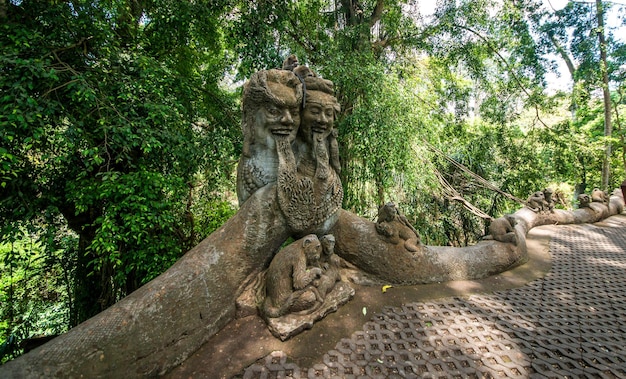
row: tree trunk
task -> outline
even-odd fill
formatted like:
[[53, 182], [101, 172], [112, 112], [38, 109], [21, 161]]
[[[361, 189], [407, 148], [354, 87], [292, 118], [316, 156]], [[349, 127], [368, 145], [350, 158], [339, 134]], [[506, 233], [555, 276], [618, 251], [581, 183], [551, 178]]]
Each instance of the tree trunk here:
[[94, 316], [103, 310], [100, 300], [103, 290], [101, 277], [92, 265], [93, 256], [88, 252], [88, 248], [91, 244], [95, 235], [95, 231], [93, 227], [84, 227], [79, 236], [78, 258], [76, 264], [74, 291], [74, 311], [70, 318], [70, 323], [72, 327]]
[[601, 60], [600, 64], [602, 73], [602, 82], [604, 105], [604, 135], [607, 139], [605, 142], [605, 154], [602, 169], [602, 187], [604, 190], [608, 190], [610, 177], [610, 162], [612, 150], [611, 141], [607, 138], [610, 138], [612, 134], [611, 115], [611, 104], [608, 79], [608, 72], [606, 46], [604, 33], [603, 6], [601, 0], [596, 0], [596, 6], [598, 27], [597, 32], [600, 46]]
[[92, 265], [95, 258], [89, 249], [95, 237], [97, 227], [93, 225], [98, 216], [102, 214], [104, 210], [91, 208], [82, 213], [76, 214], [74, 204], [66, 204], [59, 208], [70, 228], [79, 235], [79, 239], [77, 257], [75, 264], [73, 292], [73, 309], [70, 315], [70, 325], [73, 327], [95, 315], [112, 304], [104, 304], [102, 299], [107, 297], [106, 283], [111, 283], [102, 277], [103, 268], [97, 269]]

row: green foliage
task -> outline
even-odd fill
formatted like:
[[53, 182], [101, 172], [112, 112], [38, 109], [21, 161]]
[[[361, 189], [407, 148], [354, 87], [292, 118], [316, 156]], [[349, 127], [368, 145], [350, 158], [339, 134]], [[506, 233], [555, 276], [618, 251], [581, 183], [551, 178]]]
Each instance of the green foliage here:
[[[4, 227], [3, 238], [12, 238], [19, 234], [19, 225], [25, 222], [40, 231], [38, 237], [51, 229], [42, 219], [63, 217], [65, 223], [79, 237], [63, 251], [68, 257], [74, 253], [72, 289], [65, 295], [73, 297], [71, 325], [91, 316], [137, 288], [166, 269], [194, 244], [193, 215], [186, 207], [189, 187], [199, 172], [205, 173], [206, 187], [215, 192], [231, 180], [237, 149], [238, 120], [234, 96], [223, 92], [220, 85], [221, 74], [227, 66], [221, 33], [223, 5], [215, 2], [211, 8], [200, 2], [149, 1], [57, 2], [22, 1], [8, 4], [7, 18], [2, 23], [0, 63], [2, 67], [0, 109], [0, 139], [0, 211]], [[48, 239], [40, 239], [42, 248], [50, 248]]]
[[[61, 240], [52, 241], [46, 246], [37, 241], [44, 239], [33, 234], [33, 227], [30, 232], [25, 229], [20, 230], [15, 239], [0, 245], [0, 320], [0, 345], [4, 345], [6, 349], [0, 357], [2, 363], [19, 354], [21, 342], [28, 338], [62, 333], [68, 329], [71, 305], [68, 289], [71, 284], [71, 263], [67, 261], [72, 259], [71, 247], [74, 243], [72, 233], [65, 233]], [[54, 229], [55, 225], [50, 225], [50, 229]], [[51, 233], [47, 237], [54, 238]]]

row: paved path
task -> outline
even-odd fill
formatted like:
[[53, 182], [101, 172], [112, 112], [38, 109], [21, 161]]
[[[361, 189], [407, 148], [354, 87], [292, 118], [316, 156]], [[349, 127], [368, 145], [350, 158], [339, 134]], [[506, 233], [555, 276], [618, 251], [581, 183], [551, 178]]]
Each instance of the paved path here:
[[545, 276], [522, 287], [485, 294], [406, 303], [400, 306], [385, 307], [348, 338], [343, 338], [317, 362], [307, 367], [300, 367], [281, 351], [275, 351], [245, 369], [238, 377], [249, 378], [331, 378], [468, 378], [587, 377], [626, 378], [626, 221], [622, 215], [605, 224], [556, 227], [550, 243], [552, 268]]

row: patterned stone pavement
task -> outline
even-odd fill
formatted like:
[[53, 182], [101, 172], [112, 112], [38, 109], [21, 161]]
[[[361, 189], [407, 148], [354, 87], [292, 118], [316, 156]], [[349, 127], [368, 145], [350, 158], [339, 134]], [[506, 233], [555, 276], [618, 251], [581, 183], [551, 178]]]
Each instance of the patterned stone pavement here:
[[245, 370], [243, 378], [510, 378], [626, 378], [626, 224], [618, 227], [604, 228], [592, 225], [559, 227], [550, 244], [553, 266], [547, 275], [520, 288], [497, 292], [489, 295], [477, 295], [406, 304], [400, 307], [387, 307], [364, 325], [363, 329], [342, 340], [323, 356], [323, 360], [309, 368], [299, 367], [280, 351], [275, 351]]

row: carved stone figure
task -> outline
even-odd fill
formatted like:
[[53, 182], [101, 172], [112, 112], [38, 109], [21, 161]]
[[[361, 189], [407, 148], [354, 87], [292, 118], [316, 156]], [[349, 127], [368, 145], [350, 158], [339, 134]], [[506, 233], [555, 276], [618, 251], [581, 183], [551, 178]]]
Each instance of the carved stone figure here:
[[545, 188], [543, 191], [544, 196], [543, 211], [550, 212], [554, 210], [555, 205], [555, 201], [552, 196], [553, 196], [553, 190], [550, 188]]
[[483, 239], [493, 239], [497, 241], [508, 243], [512, 243], [517, 245], [517, 238], [514, 227], [517, 222], [516, 218], [512, 215], [508, 214], [504, 216], [493, 220], [492, 220], [488, 228], [490, 234]]
[[526, 207], [537, 213], [544, 209], [544, 205], [545, 197], [543, 192], [541, 191], [537, 191], [527, 199], [526, 203]]
[[336, 213], [340, 210], [343, 197], [343, 188], [338, 174], [331, 162], [338, 162], [338, 152], [335, 135], [332, 133], [335, 115], [340, 108], [333, 94], [332, 83], [319, 77], [307, 77], [305, 81], [307, 90], [306, 103], [302, 113], [300, 126], [295, 144], [295, 152], [291, 147], [288, 140], [284, 138], [277, 139], [278, 164], [278, 201], [289, 225], [297, 236], [314, 232], [320, 234], [325, 233], [336, 221]]
[[314, 266], [319, 264], [322, 247], [318, 238], [314, 235], [308, 235], [289, 245], [278, 252], [271, 262], [266, 274], [266, 297], [263, 304], [263, 312], [266, 317], [275, 318], [290, 313], [314, 310], [321, 300], [317, 288], [313, 285], [313, 281], [320, 278], [323, 269]]
[[577, 199], [579, 203], [579, 208], [584, 208], [589, 207], [590, 202], [591, 204], [591, 199], [589, 195], [585, 194], [579, 194], [577, 198]]
[[608, 194], [604, 191], [603, 191], [598, 188], [594, 188], [594, 189], [591, 194], [591, 198], [592, 202], [597, 202], [605, 204], [609, 203], [608, 202], [609, 198]]
[[341, 281], [340, 268], [340, 258], [334, 254], [335, 238], [334, 236], [329, 234], [321, 237], [320, 240], [323, 252], [320, 261], [320, 266], [322, 270], [321, 277], [315, 281], [316, 286], [323, 301], [326, 296], [333, 288], [336, 282]]
[[242, 126], [244, 137], [244, 143], [242, 155], [239, 162], [237, 176], [237, 192], [240, 205], [253, 193], [260, 188], [277, 180], [278, 159], [276, 149], [276, 138], [281, 138], [290, 144], [295, 140], [300, 120], [300, 106], [302, 98], [302, 84], [292, 71], [274, 69], [256, 72], [244, 86], [243, 95], [243, 109]]
[[394, 203], [390, 202], [381, 206], [378, 211], [378, 217], [375, 226], [378, 234], [386, 238], [390, 243], [394, 244], [403, 243], [405, 248], [409, 251], [414, 252], [418, 251], [418, 246], [420, 243], [420, 239], [419, 235], [412, 225], [408, 221], [405, 216], [400, 213]]
[[295, 68], [299, 66], [299, 62], [297, 56], [293, 54], [290, 54], [283, 62], [282, 69], [285, 70], [294, 71]]
[[308, 67], [303, 65], [300, 65], [293, 69], [293, 72], [303, 81], [308, 77], [317, 77], [317, 74], [312, 70]]

